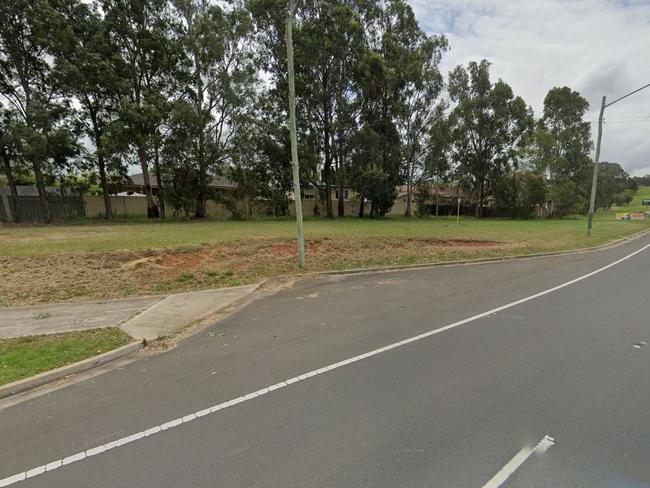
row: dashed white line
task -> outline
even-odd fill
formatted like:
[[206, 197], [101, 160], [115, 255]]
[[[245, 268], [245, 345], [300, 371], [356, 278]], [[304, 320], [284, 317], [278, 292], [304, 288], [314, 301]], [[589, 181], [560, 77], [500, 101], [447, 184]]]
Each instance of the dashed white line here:
[[525, 463], [532, 454], [541, 454], [547, 451], [555, 442], [553, 438], [547, 435], [533, 448], [529, 447], [525, 447], [518, 452], [508, 463], [485, 484], [482, 488], [500, 488], [507, 480], [519, 467]]
[[31, 476], [37, 476], [66, 465], [81, 461], [86, 458], [158, 433], [170, 429], [243, 402], [248, 401], [276, 390], [284, 388], [292, 384], [363, 360], [393, 349], [401, 347], [466, 324], [546, 295], [586, 279], [604, 271], [650, 248], [649, 244], [605, 266], [579, 277], [543, 291], [439, 328], [329, 365], [285, 380], [262, 389], [196, 412], [189, 414], [106, 444], [92, 448], [40, 466], [19, 473], [0, 480], [0, 487], [6, 487], [26, 479], [29, 472]]

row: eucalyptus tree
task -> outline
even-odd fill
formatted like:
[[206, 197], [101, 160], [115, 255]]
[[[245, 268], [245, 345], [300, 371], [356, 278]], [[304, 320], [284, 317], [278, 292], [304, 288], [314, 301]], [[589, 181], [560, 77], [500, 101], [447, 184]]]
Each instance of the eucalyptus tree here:
[[28, 163], [35, 176], [43, 218], [47, 222], [51, 222], [52, 217], [46, 191], [47, 175], [51, 167], [66, 161], [77, 150], [75, 128], [71, 118], [71, 107], [52, 73], [51, 58], [52, 37], [62, 17], [47, 0], [17, 0], [0, 3], [0, 93], [9, 106], [14, 110], [17, 119], [13, 125], [13, 134], [20, 142], [21, 157]]
[[[420, 142], [419, 137], [426, 137], [430, 115], [433, 111], [433, 102], [442, 89], [442, 81], [437, 66], [447, 41], [441, 37], [428, 37], [420, 30], [410, 6], [402, 0], [389, 0], [381, 3], [370, 3], [363, 12], [363, 19], [367, 48], [362, 59], [360, 80], [361, 114], [359, 119], [361, 126], [357, 140], [355, 178], [356, 183], [360, 189], [362, 208], [365, 197], [371, 200], [371, 215], [383, 215], [390, 209], [396, 196], [395, 187], [409, 177], [412, 185], [415, 172], [415, 165], [423, 162], [425, 145]], [[375, 155], [371, 158], [359, 156], [363, 153]], [[376, 145], [376, 149], [371, 149], [370, 144]]]
[[113, 46], [110, 41], [104, 20], [96, 4], [88, 4], [73, 0], [59, 1], [59, 9], [65, 18], [65, 23], [57, 35], [53, 50], [55, 57], [55, 74], [59, 79], [64, 90], [77, 100], [79, 116], [85, 134], [94, 148], [91, 155], [91, 160], [98, 173], [104, 201], [104, 216], [108, 219], [112, 217], [109, 178], [110, 174], [123, 172], [124, 168], [121, 158], [112, 157], [108, 150], [108, 127], [118, 118], [117, 105], [120, 94], [126, 92], [125, 80], [119, 76], [113, 55]]
[[[336, 182], [340, 190], [349, 175], [352, 149], [351, 140], [358, 127], [359, 68], [366, 48], [363, 19], [366, 5], [362, 2], [308, 0], [298, 2], [295, 15], [294, 42], [299, 150], [302, 177], [313, 184], [316, 193], [315, 210], [319, 211], [320, 181], [325, 184], [325, 212], [328, 217], [333, 218], [332, 189]], [[256, 23], [257, 40], [262, 51], [269, 86], [268, 95], [275, 104], [277, 113], [287, 113], [287, 72], [284, 33], [287, 3], [283, 0], [251, 0], [249, 4]], [[344, 213], [343, 202], [339, 199], [339, 215]]]
[[160, 126], [167, 112], [165, 93], [169, 92], [169, 85], [174, 82], [180, 55], [177, 43], [173, 36], [173, 20], [168, 0], [101, 0], [100, 6], [105, 15], [104, 22], [107, 36], [113, 51], [113, 64], [123, 83], [118, 108], [118, 118], [110, 127], [114, 146], [124, 152], [135, 151], [142, 171], [149, 217], [159, 217], [159, 209], [153, 196], [150, 178], [150, 153]]
[[515, 96], [510, 86], [502, 80], [492, 83], [489, 72], [490, 63], [484, 60], [479, 63], [470, 62], [467, 67], [458, 66], [449, 75], [449, 91], [450, 99], [455, 105], [450, 115], [451, 139], [451, 159], [457, 164], [464, 179], [472, 185], [476, 201], [476, 216], [480, 217], [487, 187], [512, 167], [518, 160], [533, 125], [532, 111], [521, 97]]
[[435, 215], [439, 216], [439, 203], [440, 183], [448, 183], [451, 179], [453, 175], [451, 170], [452, 166], [450, 161], [451, 147], [452, 142], [451, 137], [449, 119], [446, 113], [447, 107], [447, 103], [439, 103], [435, 108], [430, 116], [429, 125], [429, 131], [425, 138], [426, 144], [421, 177], [418, 183], [423, 182], [427, 183], [422, 185], [427, 189], [432, 185], [435, 193]]
[[561, 216], [571, 211], [586, 209], [587, 201], [590, 188], [590, 180], [592, 164], [589, 154], [592, 147], [590, 123], [583, 119], [590, 105], [579, 93], [567, 87], [555, 87], [548, 92], [544, 100], [544, 110], [539, 129], [544, 141], [544, 156], [550, 180], [552, 207], [555, 214]]
[[[351, 114], [357, 93], [356, 86], [358, 68], [365, 44], [361, 12], [353, 2], [313, 0], [305, 3], [295, 36], [298, 91], [305, 106], [308, 122], [317, 135], [322, 154], [322, 176], [325, 186], [325, 204], [327, 218], [334, 218], [332, 199], [332, 170], [336, 164], [339, 174], [339, 190], [343, 185], [344, 164], [350, 158], [349, 138], [350, 126], [356, 126], [356, 118]], [[343, 207], [339, 204], [339, 213], [343, 214]]]
[[428, 35], [420, 28], [410, 6], [402, 1], [387, 2], [385, 9], [391, 24], [387, 32], [385, 55], [391, 64], [395, 66], [396, 80], [396, 87], [398, 91], [396, 122], [401, 141], [402, 171], [406, 182], [407, 194], [406, 217], [412, 216], [412, 194], [417, 178], [423, 172], [428, 146], [428, 140], [436, 112], [436, 104], [443, 88], [444, 82], [438, 66], [448, 46], [445, 36]]
[[[241, 1], [231, 1], [226, 8], [207, 0], [174, 0], [174, 7], [179, 19], [178, 30], [184, 58], [181, 96], [175, 107], [170, 136], [175, 139], [174, 150], [183, 152], [196, 173], [196, 199], [195, 216], [200, 218], [205, 216], [211, 176], [225, 171], [232, 161], [235, 135], [240, 141], [250, 126], [249, 121], [257, 100], [259, 59], [254, 42], [254, 26], [250, 12]], [[180, 139], [176, 135], [187, 131], [187, 136]]]

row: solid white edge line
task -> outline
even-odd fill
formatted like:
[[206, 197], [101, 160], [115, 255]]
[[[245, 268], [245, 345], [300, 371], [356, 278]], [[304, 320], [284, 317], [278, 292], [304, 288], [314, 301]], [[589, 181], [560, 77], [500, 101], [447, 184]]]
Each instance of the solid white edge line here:
[[502, 486], [516, 470], [524, 464], [533, 453], [541, 454], [547, 451], [555, 442], [553, 438], [547, 435], [533, 448], [529, 447], [523, 448], [497, 473], [481, 488], [498, 488]]
[[[142, 438], [151, 436], [164, 431], [195, 420], [232, 406], [267, 394], [275, 390], [284, 388], [293, 383], [343, 367], [388, 351], [435, 335], [466, 324], [546, 295], [591, 277], [621, 263], [650, 248], [650, 243], [641, 248], [607, 265], [579, 277], [543, 291], [453, 323], [424, 333], [320, 368], [285, 380], [275, 384], [208, 408], [178, 418], [100, 446], [27, 470], [0, 480], [0, 487], [5, 487], [25, 480], [28, 472], [34, 477], [53, 469], [80, 461], [86, 458], [106, 451], [114, 447], [121, 446]], [[210, 413], [205, 412], [209, 409]]]

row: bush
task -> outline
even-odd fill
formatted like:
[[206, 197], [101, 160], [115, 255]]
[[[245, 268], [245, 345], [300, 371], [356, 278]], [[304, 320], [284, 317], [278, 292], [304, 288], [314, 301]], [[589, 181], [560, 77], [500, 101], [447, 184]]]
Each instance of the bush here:
[[495, 194], [498, 215], [507, 216], [513, 218], [521, 218], [526, 219], [534, 216], [536, 208], [545, 204], [548, 191], [547, 185], [543, 176], [532, 172], [525, 172], [521, 173], [512, 173], [500, 179], [496, 187]]
[[587, 201], [586, 197], [581, 194], [575, 182], [567, 178], [558, 178], [552, 185], [550, 189], [549, 196], [552, 203], [552, 215], [558, 217], [563, 217], [571, 214], [580, 213], [586, 208]]

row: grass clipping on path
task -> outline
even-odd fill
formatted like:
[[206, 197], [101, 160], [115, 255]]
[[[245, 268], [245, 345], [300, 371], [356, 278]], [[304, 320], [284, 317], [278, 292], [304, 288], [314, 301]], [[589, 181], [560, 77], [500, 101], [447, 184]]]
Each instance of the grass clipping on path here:
[[131, 339], [127, 334], [117, 328], [104, 328], [91, 330], [70, 332], [58, 334], [31, 336], [18, 338], [0, 339], [0, 385], [6, 384], [79, 361], [114, 349], [129, 343]]

